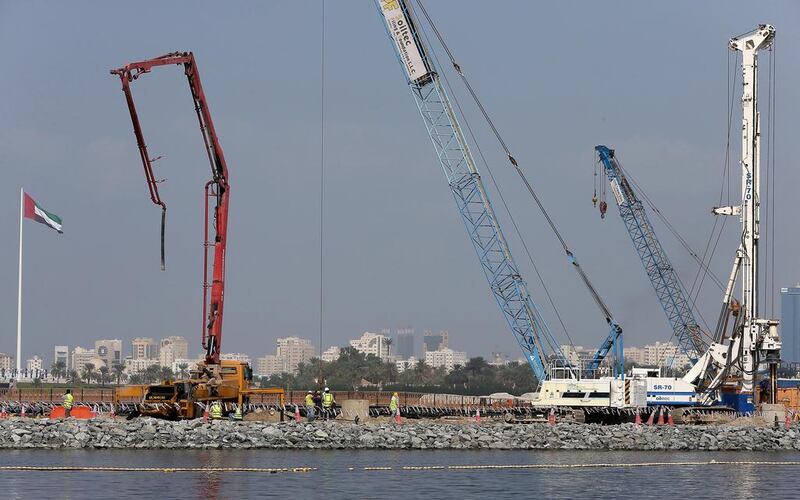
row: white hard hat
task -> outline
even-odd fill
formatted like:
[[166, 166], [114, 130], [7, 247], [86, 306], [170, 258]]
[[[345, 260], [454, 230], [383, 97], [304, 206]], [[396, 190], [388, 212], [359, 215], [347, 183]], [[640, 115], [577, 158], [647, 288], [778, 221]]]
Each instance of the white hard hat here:
[[312, 394], [312, 391], [310, 390], [309, 389], [308, 394]]
[[325, 386], [324, 391], [328, 392], [330, 390], [328, 389], [330, 388], [326, 387]]

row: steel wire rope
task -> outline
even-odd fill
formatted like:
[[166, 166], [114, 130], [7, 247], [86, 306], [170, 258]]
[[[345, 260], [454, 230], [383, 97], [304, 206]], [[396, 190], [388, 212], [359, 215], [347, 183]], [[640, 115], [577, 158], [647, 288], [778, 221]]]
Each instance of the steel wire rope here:
[[448, 56], [453, 67], [460, 77], [487, 124], [490, 128], [507, 156], [509, 161], [516, 171], [556, 237], [582, 280], [589, 290], [596, 303], [603, 313], [607, 321], [613, 321], [613, 316], [585, 273], [569, 248], [553, 220], [515, 159], [499, 131], [459, 65], [456, 61], [452, 52], [425, 8], [422, 0], [416, 0], [422, 12]]
[[[461, 104], [448, 79], [446, 73], [442, 71], [441, 76], [453, 102], [454, 102], [459, 114], [478, 153], [483, 166], [489, 174], [490, 179], [512, 224], [516, 235], [521, 242], [527, 257], [544, 291], [550, 305], [570, 345], [574, 350], [575, 344], [547, 285], [534, 260], [528, 246], [499, 186], [473, 131], [469, 120], [463, 111]], [[423, 25], [419, 25], [419, 28], [430, 50], [437, 67], [444, 68], [439, 61], [438, 55]], [[548, 338], [544, 338], [554, 352], [560, 352], [560, 347], [551, 343]], [[426, 14], [426, 18], [430, 24], [430, 19]], [[435, 25], [430, 26], [436, 31]], [[423, 11], [425, 6], [420, 5]], [[449, 54], [449, 49], [444, 47]]]
[[[727, 79], [726, 89], [727, 93], [726, 103], [728, 107], [726, 115], [727, 120], [727, 124], [725, 156], [718, 205], [723, 205], [723, 193], [727, 192], [727, 204], [730, 205], [731, 197], [730, 151], [730, 147], [733, 107], [733, 102], [735, 98], [735, 93], [734, 88], [736, 83], [737, 73], [734, 64], [733, 75], [731, 79], [731, 54], [729, 53], [727, 59], [727, 69], [726, 73]], [[699, 297], [702, 281], [699, 287], [697, 283], [704, 268], [700, 268], [695, 276], [689, 296], [695, 295], [695, 300]], [[714, 217], [715, 221], [704, 250], [703, 259], [705, 261], [719, 221], [719, 217]], [[728, 218], [722, 217], [722, 222], [721, 233]], [[734, 62], [738, 64], [738, 52], [734, 56]], [[708, 260], [709, 265], [713, 256], [713, 250], [712, 255]], [[697, 286], [696, 296], [694, 291]], [[716, 240], [719, 241], [719, 235]]]
[[321, 31], [320, 44], [321, 53], [320, 58], [320, 155], [319, 222], [319, 265], [320, 269], [319, 284], [319, 338], [318, 385], [324, 384], [323, 380], [322, 365], [323, 334], [324, 290], [324, 187], [325, 147], [325, 0], [321, 0], [321, 12], [320, 27]]
[[[483, 166], [489, 174], [491, 182], [498, 194], [506, 213], [510, 220], [517, 236], [521, 242], [527, 257], [541, 285], [544, 290], [550, 304], [572, 348], [576, 347], [550, 292], [533, 258], [528, 246], [499, 186], [473, 131], [469, 120], [463, 111], [460, 101], [449, 82], [446, 73], [442, 72], [441, 75], [444, 81], [445, 86], [449, 92], [451, 99], [455, 104], [459, 114], [466, 127], [471, 140], [477, 150]], [[440, 63], [438, 56], [423, 26], [419, 27], [430, 49], [437, 67], [443, 67]]]
[[[735, 94], [734, 88], [736, 84], [739, 55], [737, 51], [734, 55], [733, 72], [731, 68], [731, 54], [727, 54], [728, 67], [726, 72], [728, 81], [726, 88], [728, 95], [726, 100], [728, 108], [727, 113], [727, 126], [725, 156], [722, 178], [720, 188], [719, 203], [722, 207], [723, 197], [727, 185], [727, 204], [730, 205], [731, 199], [731, 189], [730, 154], [733, 105]], [[704, 270], [711, 264], [728, 218], [723, 216], [719, 231], [712, 248], [711, 243], [714, 238], [714, 233], [719, 223], [719, 217], [715, 217], [715, 221], [709, 236], [703, 255], [703, 262], [708, 255], [708, 266], [699, 269], [694, 279], [690, 293], [690, 298], [693, 294], [692, 302], [694, 306], [698, 300], [707, 272], [700, 278]], [[720, 317], [717, 326], [724, 318]], [[712, 251], [709, 256], [709, 247]]]
[[770, 309], [770, 316], [774, 318], [775, 295], [774, 291], [775, 283], [774, 277], [775, 273], [775, 210], [776, 202], [775, 179], [775, 162], [776, 110], [776, 68], [777, 64], [776, 41], [773, 37], [770, 52], [768, 74], [768, 113], [767, 122], [768, 126], [767, 147], [768, 151], [767, 160], [767, 167], [768, 177], [767, 182], [768, 204], [767, 209], [768, 219], [767, 223], [768, 235], [766, 239], [769, 243], [769, 252], [766, 272], [768, 280], [765, 292], [769, 298], [768, 304]]

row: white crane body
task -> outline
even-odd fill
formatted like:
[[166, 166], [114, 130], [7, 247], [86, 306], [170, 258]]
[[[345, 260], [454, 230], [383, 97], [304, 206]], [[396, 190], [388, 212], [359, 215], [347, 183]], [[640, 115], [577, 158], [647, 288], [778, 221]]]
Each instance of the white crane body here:
[[[699, 389], [706, 391], [706, 400], [711, 399], [729, 374], [735, 373], [742, 378], [738, 388], [738, 393], [751, 399], [760, 363], [765, 362], [769, 365], [771, 382], [775, 384], [780, 356], [781, 343], [778, 335], [778, 320], [761, 318], [758, 299], [759, 292], [760, 184], [760, 115], [758, 109], [758, 69], [757, 58], [759, 50], [770, 47], [774, 40], [776, 30], [771, 25], [763, 24], [747, 35], [730, 39], [729, 46], [731, 50], [740, 51], [742, 55], [742, 102], [741, 205], [713, 208], [714, 215], [739, 216], [742, 225], [741, 242], [737, 250], [729, 281], [723, 299], [723, 307], [731, 309], [737, 316], [732, 333], [726, 342], [723, 331], [705, 353], [685, 376], [683, 380], [697, 384]], [[741, 309], [731, 298], [737, 278], [741, 281]], [[774, 386], [771, 392], [773, 399], [775, 394]]]

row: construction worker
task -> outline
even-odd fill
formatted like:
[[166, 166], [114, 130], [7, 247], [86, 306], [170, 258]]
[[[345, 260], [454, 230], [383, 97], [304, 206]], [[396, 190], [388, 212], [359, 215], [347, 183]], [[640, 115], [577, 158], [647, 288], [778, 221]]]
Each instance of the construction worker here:
[[210, 411], [210, 415], [213, 421], [214, 420], [220, 420], [222, 417], [222, 407], [221, 402], [218, 400], [212, 404]]
[[305, 402], [307, 421], [313, 421], [315, 416], [315, 406], [316, 406], [313, 393], [310, 389], [305, 396]]
[[391, 415], [393, 415], [394, 416], [397, 412], [399, 405], [399, 397], [397, 392], [394, 392], [390, 400], [389, 407]]
[[319, 390], [314, 391], [313, 401], [314, 399], [315, 408], [320, 408], [321, 410], [322, 404], [322, 398], [321, 394]]
[[243, 418], [242, 410], [240, 405], [236, 405], [236, 407], [235, 412], [230, 416], [231, 420], [237, 421], [241, 421]]
[[326, 420], [330, 419], [332, 416], [336, 416], [333, 413], [333, 408], [335, 404], [335, 400], [333, 395], [328, 387], [325, 387], [324, 391], [322, 395], [322, 406], [324, 415]]
[[62, 397], [63, 403], [63, 407], [65, 411], [65, 418], [71, 418], [71, 410], [73, 406], [74, 398], [73, 394], [72, 394], [70, 389], [66, 389], [65, 393]]

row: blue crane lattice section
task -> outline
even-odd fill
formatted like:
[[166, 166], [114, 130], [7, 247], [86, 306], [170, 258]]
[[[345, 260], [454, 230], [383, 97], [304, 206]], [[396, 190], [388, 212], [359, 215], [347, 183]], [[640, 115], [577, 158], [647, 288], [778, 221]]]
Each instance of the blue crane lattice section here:
[[610, 329], [607, 337], [599, 347], [585, 369], [586, 374], [590, 376], [596, 375], [601, 365], [606, 359], [611, 352], [612, 360], [610, 366], [614, 377], [624, 378], [624, 354], [622, 328], [613, 320], [609, 322]]
[[694, 361], [699, 354], [706, 351], [707, 347], [684, 290], [648, 218], [643, 205], [636, 195], [618, 163], [612, 150], [600, 144], [595, 148], [611, 185], [611, 190], [619, 208], [621, 218], [624, 223], [659, 301], [665, 313], [681, 351]]
[[419, 48], [429, 72], [425, 77], [408, 82], [446, 177], [492, 293], [534, 374], [540, 382], [549, 378], [549, 367], [556, 366], [571, 370], [549, 329], [528, 293], [526, 285], [513, 259], [452, 106], [441, 83], [432, 61], [426, 54], [415, 25], [405, 3], [400, 2], [408, 20], [408, 27]]

